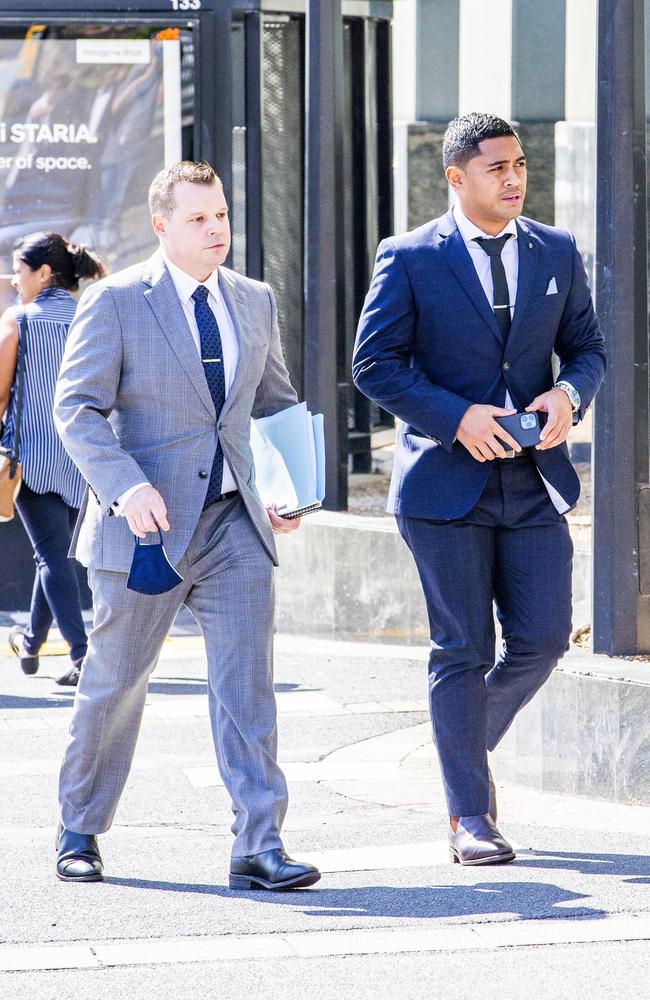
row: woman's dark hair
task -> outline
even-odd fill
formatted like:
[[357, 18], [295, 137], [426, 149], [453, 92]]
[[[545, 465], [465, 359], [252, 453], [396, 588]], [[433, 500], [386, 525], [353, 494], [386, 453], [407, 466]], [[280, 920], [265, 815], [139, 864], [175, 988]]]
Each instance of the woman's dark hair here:
[[14, 254], [34, 271], [45, 264], [49, 265], [52, 271], [51, 285], [75, 292], [81, 279], [102, 278], [106, 272], [104, 263], [82, 244], [74, 244], [58, 233], [39, 232], [20, 238], [14, 246]]

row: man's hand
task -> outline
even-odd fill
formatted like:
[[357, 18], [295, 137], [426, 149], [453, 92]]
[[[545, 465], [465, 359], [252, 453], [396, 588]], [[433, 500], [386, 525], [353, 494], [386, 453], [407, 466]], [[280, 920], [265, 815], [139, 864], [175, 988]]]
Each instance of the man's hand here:
[[519, 452], [522, 447], [495, 421], [494, 417], [512, 415], [518, 411], [511, 409], [507, 409], [485, 404], [473, 404], [468, 409], [461, 420], [456, 432], [456, 437], [477, 461], [483, 462], [505, 457], [506, 451], [501, 441], [505, 443], [509, 448]]
[[124, 507], [124, 515], [132, 532], [139, 538], [145, 538], [147, 533], [156, 531], [160, 528], [165, 531], [169, 531], [169, 524], [167, 518], [167, 509], [161, 495], [151, 486], [147, 485], [140, 488], [128, 499]]
[[287, 533], [297, 530], [300, 525], [301, 521], [300, 517], [288, 519], [282, 517], [277, 514], [277, 505], [273, 504], [266, 507], [266, 508], [274, 533], [278, 534]]
[[548, 414], [548, 419], [540, 434], [541, 442], [536, 446], [536, 450], [546, 450], [555, 447], [565, 441], [572, 426], [572, 406], [567, 394], [561, 389], [552, 389], [536, 397], [526, 409], [527, 413], [535, 411]]

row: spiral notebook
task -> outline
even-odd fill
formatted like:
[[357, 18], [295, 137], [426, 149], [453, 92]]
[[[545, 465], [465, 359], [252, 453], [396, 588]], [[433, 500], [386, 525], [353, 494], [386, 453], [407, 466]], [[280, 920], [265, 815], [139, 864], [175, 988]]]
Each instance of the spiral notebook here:
[[254, 459], [256, 488], [264, 505], [276, 504], [278, 514], [289, 519], [321, 509], [325, 491], [325, 455], [323, 414], [311, 414], [304, 401], [268, 417], [251, 420], [250, 441]]

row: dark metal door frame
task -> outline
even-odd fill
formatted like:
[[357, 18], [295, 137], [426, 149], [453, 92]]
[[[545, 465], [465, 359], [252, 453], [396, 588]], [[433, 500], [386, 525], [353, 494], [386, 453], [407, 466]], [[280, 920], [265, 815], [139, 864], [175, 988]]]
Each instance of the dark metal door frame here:
[[650, 505], [648, 427], [650, 413], [648, 383], [648, 317], [645, 62], [644, 0], [600, 0], [598, 36], [597, 205], [596, 295], [598, 313], [607, 341], [609, 364], [604, 383], [595, 403], [593, 542], [594, 577], [593, 650], [615, 656], [650, 652]]

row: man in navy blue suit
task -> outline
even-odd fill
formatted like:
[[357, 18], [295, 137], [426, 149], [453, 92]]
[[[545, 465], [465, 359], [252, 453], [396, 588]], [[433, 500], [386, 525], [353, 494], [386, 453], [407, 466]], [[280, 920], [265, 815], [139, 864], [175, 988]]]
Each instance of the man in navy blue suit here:
[[[450, 818], [450, 858], [467, 866], [513, 861], [515, 852], [496, 827], [496, 798], [487, 759], [521, 709], [543, 684], [568, 647], [571, 627], [572, 545], [564, 514], [577, 503], [580, 485], [564, 444], [573, 422], [582, 419], [604, 376], [606, 357], [582, 261], [571, 234], [521, 217], [526, 188], [526, 162], [517, 134], [507, 122], [490, 115], [473, 113], [451, 121], [442, 144], [445, 174], [456, 199], [452, 211], [412, 232], [382, 241], [359, 325], [352, 367], [356, 387], [399, 420], [388, 507], [414, 557], [425, 594], [431, 631], [429, 670], [430, 710]], [[545, 423], [538, 446], [523, 448], [494, 418], [526, 411], [544, 414]], [[503, 650], [496, 656], [493, 602], [501, 628]], [[552, 356], [559, 358], [559, 373], [554, 379]]]

